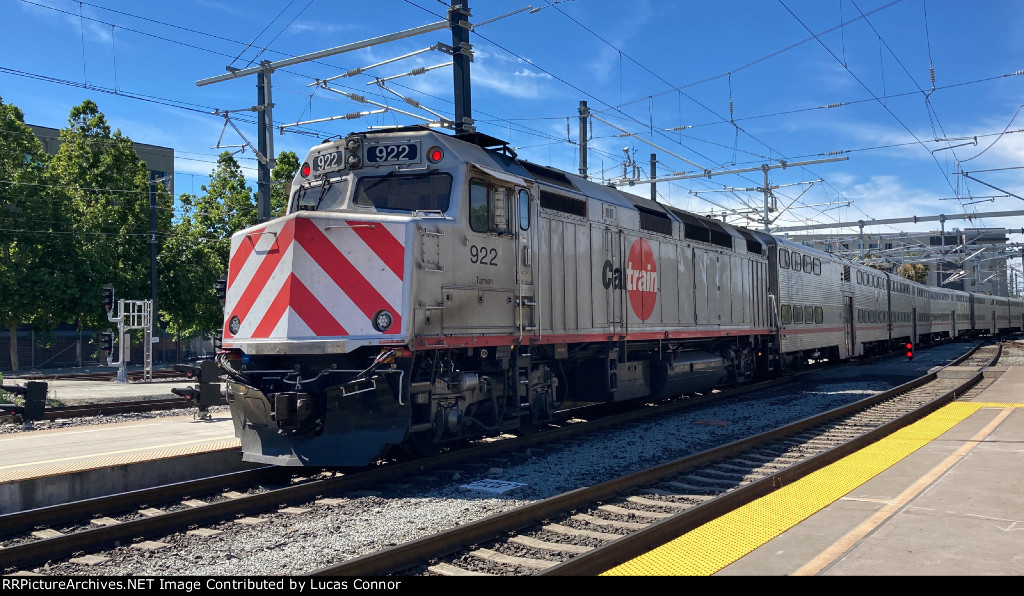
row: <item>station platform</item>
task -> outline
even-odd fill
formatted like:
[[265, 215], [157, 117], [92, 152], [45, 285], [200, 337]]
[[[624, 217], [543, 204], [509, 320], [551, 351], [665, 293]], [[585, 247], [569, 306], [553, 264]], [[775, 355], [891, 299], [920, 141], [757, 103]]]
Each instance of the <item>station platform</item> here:
[[[0, 465], [0, 514], [30, 509], [188, 480], [213, 474], [226, 473], [255, 467], [241, 460], [240, 442], [235, 437], [230, 413], [223, 407], [211, 408], [211, 419], [196, 420], [190, 408], [185, 414], [130, 421], [78, 426], [63, 425], [58, 421], [36, 422], [32, 431], [0, 434], [0, 452], [5, 453]], [[50, 391], [56, 389], [58, 398], [67, 405], [126, 399], [138, 400], [171, 397], [170, 386], [190, 386], [195, 383], [119, 383], [96, 381], [51, 381]]]
[[1000, 376], [982, 392], [967, 395], [877, 443], [755, 501], [725, 517], [709, 523], [602, 574], [609, 576], [773, 576], [804, 575], [839, 576], [1015, 576], [1024, 573], [1024, 422], [1024, 366], [987, 369]]

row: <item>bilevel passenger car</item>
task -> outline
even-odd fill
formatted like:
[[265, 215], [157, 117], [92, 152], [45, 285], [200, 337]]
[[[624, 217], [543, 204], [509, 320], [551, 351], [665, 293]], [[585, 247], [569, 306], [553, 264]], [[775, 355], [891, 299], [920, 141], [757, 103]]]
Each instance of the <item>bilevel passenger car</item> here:
[[934, 299], [926, 288], [780, 238], [707, 219], [557, 170], [520, 160], [504, 142], [479, 134], [449, 136], [421, 126], [355, 134], [312, 147], [293, 183], [287, 215], [239, 232], [232, 237], [220, 366], [227, 376], [228, 399], [245, 460], [283, 465], [363, 467], [399, 451], [425, 452], [454, 441], [513, 431], [550, 419], [566, 400], [609, 403], [705, 392], [802, 365], [810, 359], [843, 359], [884, 349], [896, 340], [928, 341], [971, 333], [1021, 327], [1021, 308], [1003, 304], [977, 309], [985, 299], [972, 297], [965, 306], [993, 317], [991, 329], [936, 318], [953, 312], [961, 302]]

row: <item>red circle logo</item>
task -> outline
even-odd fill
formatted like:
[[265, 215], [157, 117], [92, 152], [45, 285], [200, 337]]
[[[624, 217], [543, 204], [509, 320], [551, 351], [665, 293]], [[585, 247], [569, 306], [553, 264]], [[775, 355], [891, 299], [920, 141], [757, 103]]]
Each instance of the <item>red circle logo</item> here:
[[633, 242], [628, 255], [626, 274], [626, 287], [631, 307], [638, 318], [643, 321], [648, 319], [652, 315], [657, 299], [658, 283], [656, 261], [652, 249], [645, 239], [639, 238]]

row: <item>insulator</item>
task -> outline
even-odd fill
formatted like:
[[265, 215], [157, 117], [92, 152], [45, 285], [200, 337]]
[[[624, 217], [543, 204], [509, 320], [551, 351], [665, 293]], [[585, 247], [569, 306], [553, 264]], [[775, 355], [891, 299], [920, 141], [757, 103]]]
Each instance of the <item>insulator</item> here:
[[934, 68], [930, 66], [930, 78], [933, 88], [936, 80]]
[[733, 101], [730, 100], [729, 105], [730, 121], [734, 120], [733, 119], [734, 112]]
[[826, 105], [826, 109], [841, 107], [845, 104], [841, 102], [837, 103], [834, 103]]

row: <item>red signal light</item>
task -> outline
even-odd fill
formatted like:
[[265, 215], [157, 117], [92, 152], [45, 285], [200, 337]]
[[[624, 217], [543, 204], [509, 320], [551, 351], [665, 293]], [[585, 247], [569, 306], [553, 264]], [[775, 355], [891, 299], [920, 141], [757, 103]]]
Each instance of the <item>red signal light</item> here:
[[905, 343], [906, 355], [908, 359], [912, 359], [914, 355], [913, 350], [913, 344], [910, 342]]

